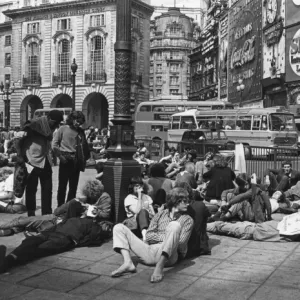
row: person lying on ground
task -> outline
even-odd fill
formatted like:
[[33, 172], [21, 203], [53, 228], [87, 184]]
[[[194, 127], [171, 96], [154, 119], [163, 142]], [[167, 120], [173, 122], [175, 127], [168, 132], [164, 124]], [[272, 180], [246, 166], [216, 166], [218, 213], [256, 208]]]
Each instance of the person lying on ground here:
[[31, 261], [35, 259], [68, 251], [77, 247], [101, 245], [105, 240], [111, 237], [113, 224], [107, 221], [97, 222], [97, 211], [93, 211], [85, 217], [80, 218], [76, 209], [71, 211], [69, 206], [67, 219], [51, 228], [35, 236], [29, 236], [24, 239], [20, 245], [13, 250], [10, 254], [6, 256], [6, 248], [4, 245], [0, 245], [0, 274], [6, 272], [11, 268]]
[[18, 213], [20, 214], [26, 212], [26, 206], [22, 204], [23, 200], [23, 197], [19, 198], [15, 196], [14, 191], [14, 175], [13, 170], [9, 167], [4, 167], [0, 168], [0, 213], [6, 213], [13, 214]]
[[85, 212], [89, 205], [93, 205], [97, 207], [97, 216], [98, 220], [110, 220], [111, 216], [111, 197], [105, 191], [104, 193], [104, 188], [101, 182], [97, 180], [88, 180], [82, 188], [80, 196], [64, 204], [56, 209], [53, 214], [40, 216], [24, 217], [20, 217], [13, 220], [7, 223], [0, 225], [0, 236], [8, 236], [22, 231], [39, 232], [45, 230], [54, 226], [65, 220], [67, 214], [70, 207], [74, 208], [83, 214]]
[[116, 224], [113, 230], [113, 249], [122, 255], [124, 262], [118, 269], [112, 272], [112, 277], [119, 277], [127, 273], [132, 273], [136, 272], [136, 268], [131, 259], [130, 250], [146, 265], [156, 265], [150, 280], [153, 284], [163, 280], [163, 270], [165, 266], [173, 266], [179, 259], [183, 259], [186, 255], [187, 251], [187, 245], [194, 225], [194, 221], [190, 216], [186, 214], [189, 203], [189, 199], [188, 192], [181, 188], [174, 188], [167, 196], [167, 209], [161, 211], [155, 215], [151, 222], [146, 234], [146, 242], [144, 242], [137, 237], [123, 224]]

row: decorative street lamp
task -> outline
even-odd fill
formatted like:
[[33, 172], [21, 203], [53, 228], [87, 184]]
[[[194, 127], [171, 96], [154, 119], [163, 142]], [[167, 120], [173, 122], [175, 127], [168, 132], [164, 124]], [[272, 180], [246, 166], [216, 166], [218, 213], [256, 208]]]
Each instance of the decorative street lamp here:
[[238, 84], [239, 84], [236, 89], [238, 90], [236, 91], [240, 93], [240, 100], [239, 107], [243, 106], [242, 105], [242, 95], [245, 88], [245, 85], [243, 83], [243, 78], [239, 78], [238, 80]]
[[6, 128], [10, 127], [10, 97], [9, 97], [14, 91], [14, 83], [12, 87], [10, 87], [10, 81], [8, 80], [5, 81], [5, 87], [2, 81], [0, 87], [0, 89], [3, 96], [3, 97], [5, 108], [5, 126]]
[[116, 0], [116, 11], [117, 15], [116, 22], [115, 64], [114, 115], [112, 120], [113, 126], [110, 127], [110, 144], [108, 151], [112, 158], [107, 161], [104, 165], [104, 177], [103, 182], [106, 192], [112, 197], [113, 205], [113, 216], [116, 223], [122, 222], [126, 217], [126, 213], [124, 207], [124, 200], [128, 193], [128, 186], [130, 182], [130, 178], [134, 176], [140, 176], [141, 172], [141, 167], [132, 157], [136, 150], [134, 142], [134, 130], [132, 117], [130, 109], [131, 83], [131, 0]]
[[78, 68], [78, 64], [77, 66], [76, 62], [74, 57], [73, 62], [71, 65], [72, 75], [72, 101], [73, 99], [72, 104], [72, 110], [74, 111], [76, 110], [75, 99], [75, 91], [76, 77], [76, 73]]

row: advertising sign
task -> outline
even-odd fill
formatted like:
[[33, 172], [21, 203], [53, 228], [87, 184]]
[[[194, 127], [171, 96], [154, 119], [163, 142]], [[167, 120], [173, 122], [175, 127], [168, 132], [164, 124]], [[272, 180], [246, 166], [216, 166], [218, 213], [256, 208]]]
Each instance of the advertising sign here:
[[[229, 32], [228, 55], [228, 101], [234, 103], [255, 101], [261, 99], [262, 95], [262, 88], [261, 84], [262, 74], [262, 30], [261, 26], [262, 20], [262, 0], [254, 0], [250, 1], [246, 0], [241, 0], [236, 2], [236, 4], [230, 8], [229, 15]], [[238, 92], [237, 89], [239, 79], [242, 79], [245, 87], [242, 93]]]
[[222, 99], [227, 98], [227, 79], [228, 57], [228, 15], [225, 15], [220, 21], [220, 37], [219, 58], [219, 63], [220, 93], [220, 98]]
[[288, 82], [296, 81], [300, 80], [300, 25], [286, 29], [286, 82]]
[[287, 27], [291, 25], [299, 22], [300, 18], [300, 0], [286, 0], [286, 15], [285, 22]]

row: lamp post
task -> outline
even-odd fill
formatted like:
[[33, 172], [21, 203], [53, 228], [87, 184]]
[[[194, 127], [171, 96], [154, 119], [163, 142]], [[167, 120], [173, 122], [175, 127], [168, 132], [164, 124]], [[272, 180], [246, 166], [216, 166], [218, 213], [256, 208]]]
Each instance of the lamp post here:
[[8, 80], [5, 81], [5, 87], [2, 81], [0, 87], [0, 89], [3, 96], [3, 97], [5, 108], [5, 126], [6, 128], [10, 127], [10, 97], [9, 97], [14, 91], [14, 84], [11, 88], [10, 85], [10, 81]]
[[108, 151], [112, 158], [107, 161], [104, 165], [104, 177], [103, 182], [106, 192], [112, 197], [113, 207], [113, 217], [115, 222], [122, 222], [126, 217], [126, 213], [124, 207], [124, 200], [128, 193], [128, 187], [131, 177], [136, 176], [140, 176], [141, 172], [141, 167], [132, 157], [136, 150], [134, 143], [134, 128], [132, 125], [132, 118], [130, 108], [131, 82], [131, 4], [131, 0], [116, 0], [116, 32], [115, 55], [115, 76], [114, 99], [114, 115], [112, 120], [113, 126], [110, 127], [110, 145]]
[[243, 106], [242, 105], [242, 95], [245, 88], [245, 85], [243, 83], [243, 79], [241, 78], [239, 78], [238, 83], [239, 85], [235, 88], [238, 90], [236, 91], [240, 93], [240, 98], [239, 107]]
[[75, 99], [75, 91], [76, 77], [76, 73], [78, 68], [78, 64], [77, 66], [76, 62], [74, 57], [73, 62], [71, 65], [72, 75], [72, 101], [73, 99], [72, 104], [72, 110], [75, 111], [76, 107], [75, 102], [76, 104]]

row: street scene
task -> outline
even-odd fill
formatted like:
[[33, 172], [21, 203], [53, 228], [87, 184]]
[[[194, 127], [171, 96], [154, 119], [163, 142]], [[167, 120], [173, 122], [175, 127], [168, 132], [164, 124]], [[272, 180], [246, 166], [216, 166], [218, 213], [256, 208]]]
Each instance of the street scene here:
[[296, 0], [166, 0], [163, 4], [156, 0], [0, 0], [0, 7], [0, 113], [0, 299], [248, 299], [297, 299], [300, 294], [300, 85], [299, 72], [300, 2]]

